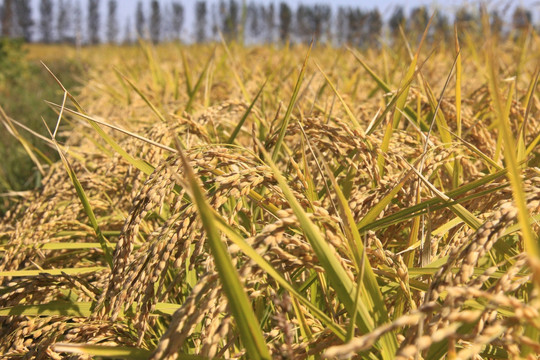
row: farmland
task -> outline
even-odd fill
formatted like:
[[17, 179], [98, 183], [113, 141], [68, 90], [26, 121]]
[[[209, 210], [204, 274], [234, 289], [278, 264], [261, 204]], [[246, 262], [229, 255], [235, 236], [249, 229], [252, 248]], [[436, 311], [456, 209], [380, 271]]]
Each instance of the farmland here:
[[[48, 99], [45, 122], [35, 126], [47, 155], [28, 145], [25, 152], [43, 176], [40, 186], [9, 205], [0, 221], [0, 351], [6, 359], [84, 356], [151, 359], [218, 358], [281, 359], [359, 358], [363, 359], [532, 358], [540, 352], [539, 291], [540, 277], [539, 216], [540, 204], [538, 64], [540, 42], [534, 30], [500, 40], [486, 31], [481, 34], [459, 33], [446, 42], [422, 41], [422, 37], [363, 49], [297, 45], [242, 46], [232, 41], [201, 45], [170, 44], [83, 48], [70, 56], [84, 59], [84, 65], [72, 69], [79, 84], [64, 84], [62, 72], [42, 67], [55, 91]], [[0, 121], [22, 143], [30, 133], [21, 126], [24, 121], [2, 111]], [[26, 57], [38, 60], [43, 51], [69, 54], [71, 47], [30, 45]]]

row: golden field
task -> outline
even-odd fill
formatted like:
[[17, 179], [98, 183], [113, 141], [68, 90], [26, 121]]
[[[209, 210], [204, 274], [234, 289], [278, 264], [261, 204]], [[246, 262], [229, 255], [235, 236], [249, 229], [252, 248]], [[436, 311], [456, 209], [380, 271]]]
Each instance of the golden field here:
[[[62, 89], [57, 98], [49, 99], [51, 111], [45, 114], [51, 133], [40, 140], [62, 155], [59, 161], [48, 163], [29, 146], [27, 151], [44, 174], [41, 187], [28, 193], [0, 219], [0, 322], [0, 351], [6, 359], [84, 358], [197, 359], [201, 358], [298, 359], [348, 358], [371, 359], [481, 359], [534, 358], [540, 351], [540, 249], [538, 238], [540, 211], [538, 60], [540, 52], [538, 35], [528, 32], [511, 40], [461, 34], [449, 43], [425, 42], [401, 43], [365, 50], [299, 45], [243, 47], [237, 44], [177, 45], [81, 48], [30, 46], [26, 55], [35, 61], [49, 54], [85, 60], [80, 76], [85, 81], [76, 89]], [[6, 113], [0, 119], [20, 140], [28, 132]]]

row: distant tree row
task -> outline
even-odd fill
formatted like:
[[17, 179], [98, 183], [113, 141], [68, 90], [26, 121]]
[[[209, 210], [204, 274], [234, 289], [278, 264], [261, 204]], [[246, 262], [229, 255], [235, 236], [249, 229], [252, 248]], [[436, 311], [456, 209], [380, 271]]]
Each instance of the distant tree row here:
[[[312, 38], [319, 43], [347, 44], [360, 47], [376, 46], [381, 39], [395, 40], [400, 38], [403, 30], [409, 39], [419, 39], [427, 24], [432, 11], [425, 6], [413, 8], [407, 15], [402, 7], [396, 7], [386, 23], [378, 9], [367, 10], [354, 6], [341, 6], [336, 9], [329, 5], [311, 5], [301, 4], [294, 8], [286, 2], [264, 4], [252, 1], [246, 3], [240, 0], [216, 1], [196, 0], [193, 20], [186, 25], [185, 7], [178, 1], [161, 2], [153, 0], [145, 7], [141, 1], [137, 2], [134, 17], [118, 14], [118, 0], [106, 0], [106, 16], [101, 15], [100, 0], [88, 0], [82, 5], [80, 0], [39, 0], [37, 16], [33, 16], [32, 0], [0, 0], [1, 32], [3, 36], [24, 38], [27, 42], [93, 44], [104, 43], [132, 43], [138, 36], [156, 43], [166, 41], [204, 42], [218, 40], [221, 33], [227, 40], [249, 43], [310, 42]], [[466, 7], [457, 8], [452, 20], [447, 14], [439, 12], [435, 17], [427, 40], [448, 39], [453, 36], [453, 22], [461, 29], [473, 33], [481, 33], [480, 11]], [[505, 25], [502, 17], [496, 10], [489, 14], [491, 31], [500, 37], [521, 32], [531, 27], [532, 13], [519, 5], [513, 11], [509, 24]], [[121, 23], [124, 29], [120, 31]]]

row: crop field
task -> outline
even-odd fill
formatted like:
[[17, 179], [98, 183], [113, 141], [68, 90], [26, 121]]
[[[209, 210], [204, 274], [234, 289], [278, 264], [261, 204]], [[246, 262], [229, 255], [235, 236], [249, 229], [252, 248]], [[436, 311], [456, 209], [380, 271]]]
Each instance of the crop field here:
[[0, 222], [0, 353], [3, 359], [208, 359], [535, 359], [540, 350], [540, 224], [540, 99], [538, 95], [540, 40], [534, 30], [502, 40], [486, 32], [480, 35], [460, 33], [444, 42], [422, 37], [364, 49], [295, 45], [242, 46], [232, 42], [198, 45], [163, 44], [73, 49], [59, 46], [29, 45], [26, 57], [39, 60], [43, 51], [85, 60], [76, 70], [79, 83], [64, 84], [62, 71], [41, 67], [51, 91], [43, 121], [25, 128], [25, 119], [0, 109], [0, 120], [42, 177], [41, 186], [8, 203]]

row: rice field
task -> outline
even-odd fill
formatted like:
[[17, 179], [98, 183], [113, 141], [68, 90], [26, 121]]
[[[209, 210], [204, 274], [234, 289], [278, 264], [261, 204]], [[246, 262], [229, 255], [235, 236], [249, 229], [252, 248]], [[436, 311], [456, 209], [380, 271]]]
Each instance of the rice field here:
[[[540, 351], [540, 250], [538, 239], [540, 212], [540, 132], [538, 87], [540, 47], [538, 34], [528, 33], [510, 41], [461, 33], [448, 43], [408, 42], [364, 50], [300, 45], [243, 47], [233, 43], [184, 46], [175, 44], [81, 49], [87, 62], [85, 81], [76, 93], [57, 82], [63, 96], [49, 100], [48, 122], [57, 123], [42, 140], [61, 155], [51, 166], [29, 147], [28, 154], [45, 172], [42, 187], [31, 192], [0, 219], [0, 351], [4, 359], [122, 358], [131, 359], [534, 359]], [[1, 112], [1, 120], [14, 134], [29, 133], [20, 120]]]

